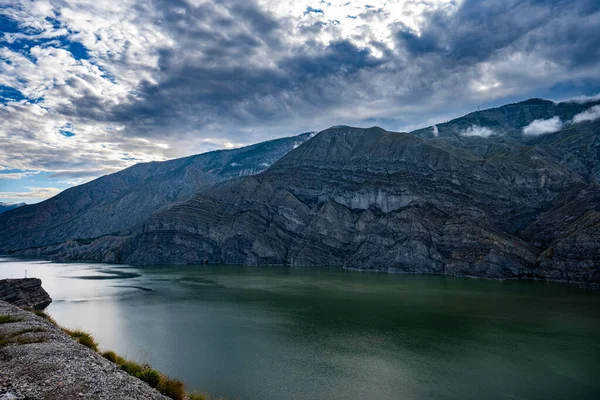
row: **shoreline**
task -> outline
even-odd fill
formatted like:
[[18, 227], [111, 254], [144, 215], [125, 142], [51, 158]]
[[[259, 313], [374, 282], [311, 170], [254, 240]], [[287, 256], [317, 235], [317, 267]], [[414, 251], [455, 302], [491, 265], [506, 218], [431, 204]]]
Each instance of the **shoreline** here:
[[0, 254], [0, 257], [12, 258], [24, 261], [42, 261], [50, 263], [58, 263], [73, 264], [78, 263], [103, 264], [113, 266], [120, 266], [124, 268], [135, 268], [139, 269], [150, 268], [167, 268], [172, 267], [215, 266], [236, 267], [253, 268], [258, 267], [302, 269], [303, 268], [321, 268], [336, 269], [355, 272], [396, 275], [421, 276], [437, 276], [457, 278], [479, 279], [492, 281], [505, 282], [513, 282], [517, 281], [528, 282], [540, 282], [554, 283], [579, 288], [577, 289], [599, 291], [600, 289], [600, 282], [577, 281], [562, 279], [546, 279], [534, 277], [489, 277], [483, 276], [434, 273], [408, 272], [398, 270], [393, 268], [385, 270], [365, 269], [331, 265], [294, 266], [282, 264], [272, 264], [266, 265], [248, 266], [240, 264], [168, 264], [146, 265], [135, 265], [94, 260], [55, 260], [48, 258], [38, 258], [22, 255]]

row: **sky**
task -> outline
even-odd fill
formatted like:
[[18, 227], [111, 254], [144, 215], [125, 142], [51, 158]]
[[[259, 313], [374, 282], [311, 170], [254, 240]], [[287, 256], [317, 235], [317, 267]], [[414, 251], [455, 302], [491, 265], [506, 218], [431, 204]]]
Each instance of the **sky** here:
[[40, 202], [64, 189], [141, 162], [174, 158], [217, 149], [231, 148], [308, 131], [318, 131], [333, 125], [377, 126], [396, 131], [408, 131], [453, 118], [474, 110], [537, 97], [559, 100], [600, 93], [600, 2], [596, 0], [485, 0], [395, 0], [342, 1], [293, 0], [0, 0], [0, 202]]

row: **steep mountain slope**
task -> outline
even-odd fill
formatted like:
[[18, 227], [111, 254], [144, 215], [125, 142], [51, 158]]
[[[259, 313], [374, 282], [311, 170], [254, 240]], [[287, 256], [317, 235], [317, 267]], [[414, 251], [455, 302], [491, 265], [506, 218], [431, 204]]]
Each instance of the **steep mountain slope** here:
[[163, 206], [184, 199], [213, 184], [235, 177], [260, 173], [288, 152], [310, 138], [310, 132], [298, 136], [274, 140], [238, 149], [217, 151], [168, 161], [138, 164], [117, 173], [102, 177], [86, 184], [71, 188], [44, 202], [19, 208], [0, 215], [0, 249], [9, 250], [46, 245], [72, 239], [87, 239], [118, 232], [122, 234], [127, 232]]
[[[520, 145], [511, 151], [484, 158], [475, 153], [410, 134], [388, 132], [378, 128], [365, 129], [338, 127], [326, 130], [291, 152], [262, 174], [224, 183], [153, 215], [138, 233], [127, 239], [62, 250], [60, 257], [79, 257], [137, 264], [197, 263], [207, 261], [213, 263], [311, 265], [340, 265], [351, 268], [410, 273], [429, 273], [504, 278], [541, 278], [600, 283], [600, 259], [598, 203], [598, 174], [600, 121], [572, 125], [543, 139], [537, 146]], [[496, 139], [474, 138], [479, 141]]]
[[12, 204], [0, 202], [0, 214], [1, 214], [7, 211], [20, 207], [25, 205], [25, 203], [20, 203]]
[[[136, 264], [227, 263], [253, 265], [338, 265], [350, 268], [393, 272], [462, 275], [496, 278], [536, 278], [575, 281], [600, 285], [600, 120], [572, 123], [574, 116], [596, 104], [554, 103], [538, 100], [525, 102], [480, 112], [495, 124], [494, 134], [486, 137], [464, 136], [464, 130], [473, 125], [473, 114], [438, 126], [438, 136], [430, 128], [410, 133], [389, 132], [377, 127], [367, 129], [339, 126], [325, 130], [290, 152], [261, 174], [222, 182], [183, 201], [175, 203], [155, 213], [129, 236], [108, 236], [89, 243], [70, 242], [29, 251], [57, 259], [83, 259]], [[552, 119], [557, 112], [565, 123], [558, 131], [535, 136], [523, 135], [523, 128], [537, 119]], [[479, 127], [488, 127], [478, 118]]]

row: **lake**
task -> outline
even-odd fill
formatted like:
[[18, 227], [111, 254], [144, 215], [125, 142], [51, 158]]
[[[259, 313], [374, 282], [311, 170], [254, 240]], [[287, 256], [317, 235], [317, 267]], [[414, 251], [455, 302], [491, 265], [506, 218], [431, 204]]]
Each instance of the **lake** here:
[[97, 338], [103, 351], [109, 349], [139, 362], [147, 362], [160, 371], [184, 381], [188, 387], [231, 399], [600, 399], [600, 293], [553, 283], [512, 281], [503, 282], [450, 277], [391, 275], [322, 268], [200, 266], [145, 268], [84, 263], [53, 263], [4, 257], [0, 259], [0, 278], [8, 278], [39, 277], [54, 300], [47, 310], [62, 326], [90, 331]]

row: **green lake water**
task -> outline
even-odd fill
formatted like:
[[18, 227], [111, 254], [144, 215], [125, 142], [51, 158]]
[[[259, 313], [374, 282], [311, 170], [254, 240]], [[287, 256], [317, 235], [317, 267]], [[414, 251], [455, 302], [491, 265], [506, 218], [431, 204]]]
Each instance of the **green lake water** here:
[[232, 399], [600, 399], [600, 292], [587, 291], [559, 284], [538, 282], [504, 282], [447, 277], [390, 275], [322, 268], [252, 268], [216, 266], [141, 268], [81, 263], [64, 264], [6, 258], [0, 258], [0, 278], [21, 277], [39, 277], [54, 300], [47, 310], [62, 326], [90, 331], [98, 340], [102, 349], [109, 349], [183, 380], [189, 388]]

